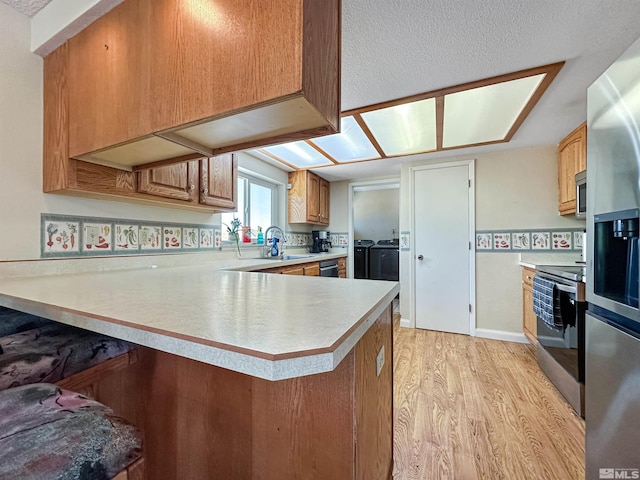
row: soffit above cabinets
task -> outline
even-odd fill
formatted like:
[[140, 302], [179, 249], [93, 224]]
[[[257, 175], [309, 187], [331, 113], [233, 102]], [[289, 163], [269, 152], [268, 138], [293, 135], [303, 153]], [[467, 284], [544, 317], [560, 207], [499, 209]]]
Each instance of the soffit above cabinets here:
[[253, 155], [275, 161], [291, 169], [305, 169], [454, 149], [507, 142], [511, 139], [565, 63], [562, 62], [511, 73], [365, 107], [342, 112], [341, 133], [312, 139], [252, 150]]

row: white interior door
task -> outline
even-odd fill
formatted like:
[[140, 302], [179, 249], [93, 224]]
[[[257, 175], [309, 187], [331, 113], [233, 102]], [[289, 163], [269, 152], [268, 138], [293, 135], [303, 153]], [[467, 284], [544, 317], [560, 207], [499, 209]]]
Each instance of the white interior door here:
[[414, 260], [415, 309], [416, 327], [419, 328], [466, 334], [470, 334], [470, 295], [471, 275], [469, 243], [470, 239], [470, 176], [469, 164], [440, 167], [414, 170]]

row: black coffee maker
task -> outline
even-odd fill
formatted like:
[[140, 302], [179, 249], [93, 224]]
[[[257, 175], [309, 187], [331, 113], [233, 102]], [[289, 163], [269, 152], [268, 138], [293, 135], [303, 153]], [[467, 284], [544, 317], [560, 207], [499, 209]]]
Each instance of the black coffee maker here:
[[319, 253], [328, 252], [330, 247], [332, 247], [331, 243], [329, 240], [330, 236], [328, 231], [324, 231], [312, 230], [312, 238], [311, 253]]
[[312, 230], [312, 243], [310, 252], [313, 253], [320, 253], [321, 251], [320, 231], [316, 230]]

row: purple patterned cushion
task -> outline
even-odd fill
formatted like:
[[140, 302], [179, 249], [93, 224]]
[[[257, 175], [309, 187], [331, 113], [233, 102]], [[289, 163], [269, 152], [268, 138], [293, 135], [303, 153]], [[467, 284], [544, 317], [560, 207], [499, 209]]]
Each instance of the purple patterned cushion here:
[[110, 479], [141, 456], [142, 442], [140, 432], [120, 418], [115, 416], [109, 408], [74, 392], [67, 391], [50, 384], [32, 384], [0, 392], [0, 478], [31, 480], [53, 479], [96, 480]]
[[54, 383], [129, 351], [134, 348], [133, 344], [100, 334], [54, 322], [46, 326], [29, 330], [0, 338], [0, 390], [28, 384], [41, 382]]
[[0, 337], [43, 326], [55, 323], [37, 316], [14, 310], [4, 307], [0, 307]]

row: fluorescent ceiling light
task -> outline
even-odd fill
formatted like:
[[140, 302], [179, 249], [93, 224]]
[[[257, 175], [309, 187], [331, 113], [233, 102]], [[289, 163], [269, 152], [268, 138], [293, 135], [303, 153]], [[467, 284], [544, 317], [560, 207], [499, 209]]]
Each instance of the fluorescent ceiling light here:
[[253, 151], [292, 169], [314, 168], [349, 162], [393, 157], [446, 150], [509, 141], [534, 107], [562, 67], [564, 62], [529, 69], [467, 83], [343, 112], [341, 123], [341, 133]]
[[537, 89], [547, 74], [540, 74], [534, 76], [526, 77], [445, 95], [444, 100], [443, 148], [459, 147], [498, 141], [503, 141]]
[[273, 158], [291, 166], [298, 168], [303, 168], [316, 167], [326, 165], [334, 165], [328, 158], [304, 141], [298, 141], [264, 148], [262, 151], [267, 153]]
[[435, 98], [429, 98], [424, 100], [392, 106], [378, 110], [369, 111], [361, 114], [369, 129], [383, 150], [386, 156], [392, 156], [405, 155], [436, 150], [436, 103]]
[[380, 155], [353, 116], [347, 116], [341, 118], [341, 133], [314, 138], [308, 141], [314, 144], [329, 155], [333, 159], [338, 162], [378, 159]]

